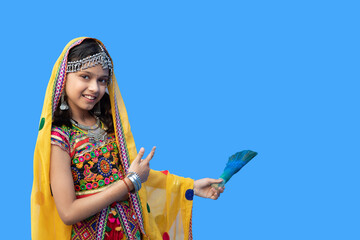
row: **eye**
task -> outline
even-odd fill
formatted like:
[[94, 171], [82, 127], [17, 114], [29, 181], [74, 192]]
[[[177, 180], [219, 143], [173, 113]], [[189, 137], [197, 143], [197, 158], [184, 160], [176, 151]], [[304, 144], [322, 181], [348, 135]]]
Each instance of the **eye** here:
[[81, 75], [82, 78], [87, 80], [91, 78], [87, 75]]
[[102, 79], [99, 79], [98, 81], [103, 84], [107, 84], [108, 80], [109, 79], [104, 79], [106, 78]]

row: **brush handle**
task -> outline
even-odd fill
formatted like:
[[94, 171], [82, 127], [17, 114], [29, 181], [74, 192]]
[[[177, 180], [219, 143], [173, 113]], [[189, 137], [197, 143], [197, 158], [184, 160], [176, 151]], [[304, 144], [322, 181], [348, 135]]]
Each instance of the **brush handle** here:
[[225, 180], [221, 178], [218, 178], [224, 180], [220, 183], [215, 183], [210, 185], [216, 189], [221, 188], [219, 187], [224, 187], [225, 185]]

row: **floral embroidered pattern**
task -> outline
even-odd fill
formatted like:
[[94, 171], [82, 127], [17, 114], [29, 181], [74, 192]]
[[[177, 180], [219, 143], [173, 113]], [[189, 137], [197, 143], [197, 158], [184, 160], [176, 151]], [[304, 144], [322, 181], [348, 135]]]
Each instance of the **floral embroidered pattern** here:
[[120, 164], [119, 153], [117, 145], [115, 141], [115, 136], [112, 134], [108, 136], [107, 140], [100, 145], [97, 145], [88, 141], [87, 135], [83, 133], [80, 129], [75, 128], [71, 129], [66, 127], [60, 128], [53, 128], [51, 142], [55, 145], [59, 146], [68, 152], [73, 156], [71, 164], [71, 169], [75, 187], [76, 194], [86, 193], [86, 191], [91, 190], [99, 189], [110, 184], [115, 181], [119, 180], [124, 175], [123, 170]]
[[[123, 178], [124, 172], [119, 155], [119, 151], [114, 134], [109, 134], [106, 140], [97, 145], [89, 142], [87, 135], [80, 129], [75, 127], [69, 128], [64, 126], [60, 128], [56, 127], [52, 128], [51, 143], [60, 147], [68, 152], [71, 158], [71, 170], [74, 182], [75, 192], [78, 197], [86, 197], [86, 195], [95, 193], [114, 182]], [[130, 201], [126, 201], [119, 203], [115, 203], [105, 209], [100, 213], [78, 223], [73, 225], [72, 234], [72, 240], [82, 240], [99, 239], [103, 240], [112, 239], [140, 239], [141, 236], [137, 218]]]

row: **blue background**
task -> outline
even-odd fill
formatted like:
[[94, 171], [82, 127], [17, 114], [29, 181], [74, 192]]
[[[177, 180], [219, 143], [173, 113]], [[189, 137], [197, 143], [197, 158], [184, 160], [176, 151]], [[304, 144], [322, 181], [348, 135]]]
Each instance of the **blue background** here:
[[1, 90], [2, 158], [1, 239], [8, 239], [15, 234], [17, 239], [30, 239], [30, 197], [32, 182], [32, 159], [46, 86], [54, 63], [68, 41], [79, 36], [89, 36], [101, 39], [107, 47], [115, 63], [115, 71], [128, 112], [136, 144], [149, 150], [153, 145], [157, 145], [157, 154], [150, 164], [153, 169], [170, 171], [175, 174], [196, 179], [207, 177], [217, 178], [221, 173], [229, 156], [239, 150], [252, 149], [260, 154], [229, 181], [225, 193], [216, 201], [194, 197], [193, 230], [195, 239], [244, 239], [248, 240], [281, 239], [360, 239], [359, 226], [359, 119], [359, 1], [203, 1], [22, 1], [2, 2], [0, 9], [1, 39]]

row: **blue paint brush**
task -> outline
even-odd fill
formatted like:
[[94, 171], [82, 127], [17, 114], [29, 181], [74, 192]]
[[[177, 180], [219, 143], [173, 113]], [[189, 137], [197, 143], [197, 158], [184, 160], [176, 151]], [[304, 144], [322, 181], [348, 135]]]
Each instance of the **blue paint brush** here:
[[231, 177], [235, 174], [252, 159], [257, 155], [257, 152], [256, 152], [249, 150], [243, 150], [245, 151], [238, 152], [231, 156], [228, 161], [224, 170], [220, 178], [223, 179], [223, 182], [219, 184], [212, 184], [213, 187], [217, 188], [222, 187], [229, 181]]

